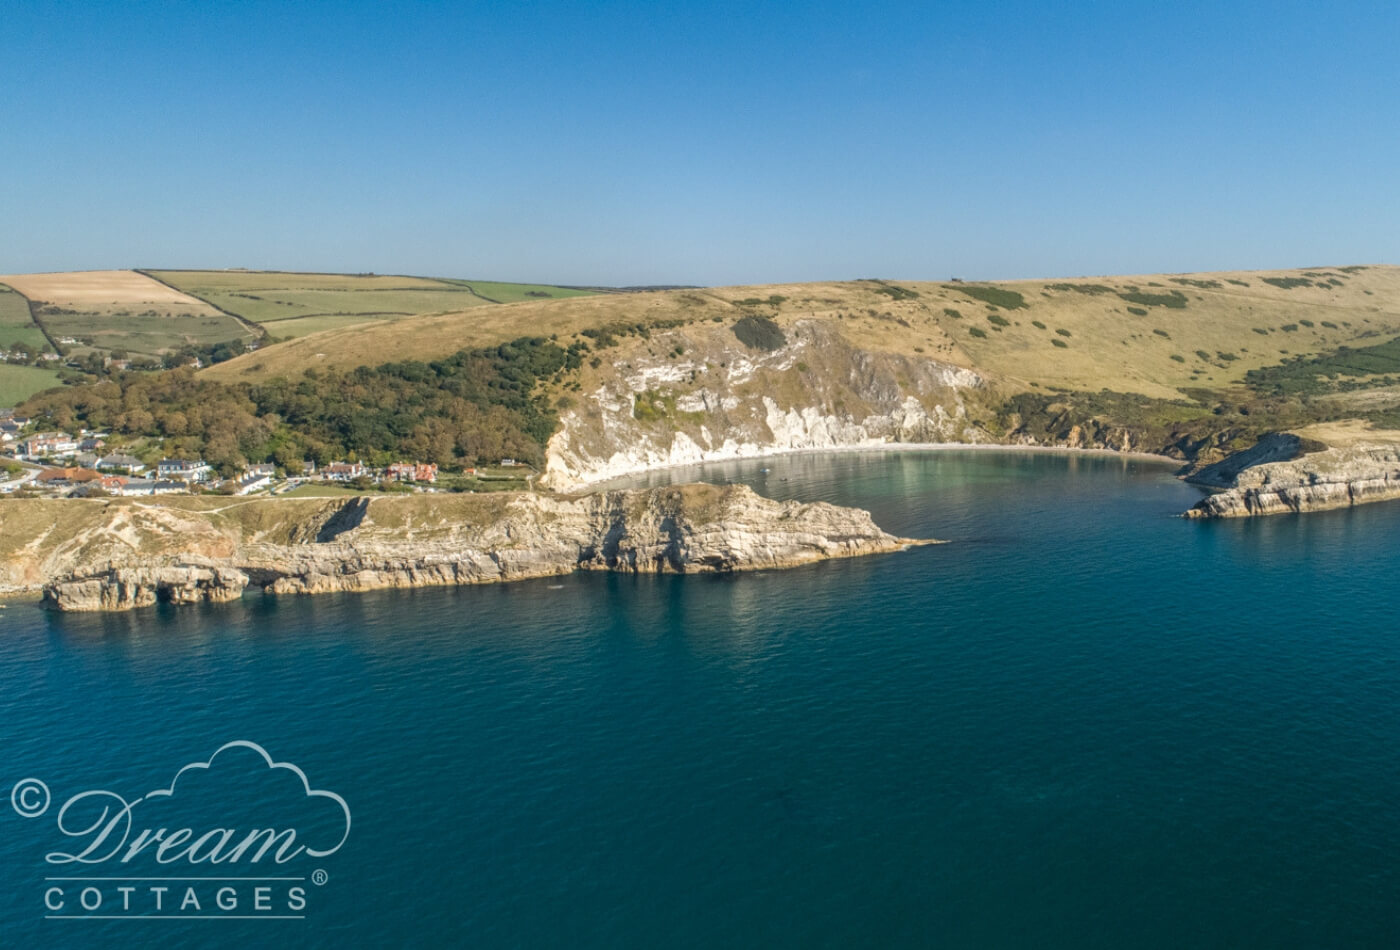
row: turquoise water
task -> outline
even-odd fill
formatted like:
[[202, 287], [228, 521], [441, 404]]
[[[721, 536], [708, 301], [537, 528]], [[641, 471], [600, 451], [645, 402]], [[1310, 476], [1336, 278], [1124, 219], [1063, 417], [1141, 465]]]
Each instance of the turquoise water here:
[[[1172, 518], [1198, 496], [1159, 466], [1115, 458], [953, 452], [781, 458], [705, 468], [706, 477], [748, 481], [769, 495], [862, 504], [890, 531], [956, 543], [787, 571], [717, 578], [592, 575], [493, 587], [293, 598], [249, 597], [239, 604], [66, 617], [12, 604], [0, 616], [0, 945], [7, 947], [283, 946], [626, 946], [1277, 947], [1392, 946], [1400, 929], [1400, 640], [1397, 635], [1400, 506], [1207, 525]], [[304, 920], [45, 920], [46, 853], [66, 845], [53, 814], [67, 797], [91, 788], [141, 795], [232, 739], [254, 740], [348, 802], [354, 827], [333, 856], [237, 873], [329, 875], [323, 886], [305, 881]], [[190, 798], [191, 824], [266, 806], [253, 768]], [[47, 782], [55, 805], [41, 818], [21, 819], [10, 806], [10, 788], [26, 776]], [[89, 872], [131, 875], [138, 863]], [[304, 823], [324, 835], [324, 811]]]

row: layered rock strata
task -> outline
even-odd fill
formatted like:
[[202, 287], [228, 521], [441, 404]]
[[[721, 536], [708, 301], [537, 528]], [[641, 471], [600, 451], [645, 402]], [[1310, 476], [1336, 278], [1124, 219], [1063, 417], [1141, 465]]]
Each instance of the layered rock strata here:
[[[612, 491], [572, 497], [531, 494], [275, 500], [233, 503], [221, 508], [173, 507], [112, 502], [55, 502], [85, 508], [86, 517], [37, 562], [6, 559], [0, 578], [10, 590], [42, 588], [46, 605], [62, 610], [123, 610], [163, 601], [183, 603], [234, 599], [249, 585], [274, 593], [306, 593], [497, 582], [589, 570], [659, 573], [725, 572], [793, 566], [826, 559], [894, 551], [918, 542], [884, 533], [865, 511], [822, 503], [775, 502], [744, 486], [699, 484], [639, 491]], [[44, 502], [15, 502], [0, 513], [0, 529], [7, 516]]]
[[1293, 449], [1298, 449], [1296, 436], [1272, 437], [1270, 444], [1247, 451], [1255, 454], [1242, 462], [1233, 456], [1198, 473], [1192, 480], [1220, 490], [1206, 497], [1185, 514], [1192, 518], [1236, 517], [1326, 510], [1400, 498], [1400, 446], [1389, 444], [1361, 444], [1300, 454], [1276, 461], [1270, 459], [1287, 452], [1287, 439], [1293, 439]]

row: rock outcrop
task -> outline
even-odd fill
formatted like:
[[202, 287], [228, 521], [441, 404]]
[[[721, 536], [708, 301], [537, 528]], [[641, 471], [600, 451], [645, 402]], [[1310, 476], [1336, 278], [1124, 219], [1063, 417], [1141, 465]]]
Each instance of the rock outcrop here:
[[[1267, 437], [1261, 444], [1200, 471], [1191, 480], [1221, 490], [1205, 498], [1185, 514], [1192, 518], [1234, 517], [1322, 510], [1400, 498], [1400, 447], [1393, 444], [1361, 444], [1300, 454], [1302, 448], [1296, 436], [1284, 435]], [[1282, 454], [1285, 460], [1273, 460]]]
[[547, 445], [545, 483], [563, 491], [656, 467], [762, 456], [785, 451], [873, 446], [890, 443], [980, 443], [996, 441], [968, 416], [968, 399], [976, 400], [987, 382], [980, 374], [951, 362], [930, 357], [867, 350], [851, 344], [828, 320], [799, 319], [786, 329], [783, 345], [770, 351], [746, 347], [726, 325], [709, 325], [652, 333], [645, 345], [634, 345], [621, 360], [594, 373], [590, 387], [561, 414], [561, 426]]
[[[821, 503], [775, 502], [743, 486], [688, 485], [639, 491], [614, 491], [571, 497], [534, 494], [393, 496], [330, 501], [323, 499], [264, 499], [211, 507], [212, 499], [189, 499], [186, 507], [108, 502], [12, 502], [0, 511], [0, 525], [25, 506], [80, 506], [86, 522], [53, 548], [39, 577], [46, 604], [59, 610], [116, 610], [164, 602], [230, 601], [251, 584], [273, 593], [306, 593], [497, 582], [587, 570], [657, 573], [723, 572], [792, 566], [825, 559], [893, 551], [918, 542], [889, 535], [874, 524], [868, 512]], [[23, 569], [11, 558], [4, 564], [8, 588]]]
[[44, 605], [71, 611], [120, 610], [148, 606], [164, 601], [180, 604], [229, 601], [240, 597], [248, 583], [247, 575], [236, 568], [177, 565], [165, 567], [112, 568], [101, 574], [55, 581], [44, 589]]

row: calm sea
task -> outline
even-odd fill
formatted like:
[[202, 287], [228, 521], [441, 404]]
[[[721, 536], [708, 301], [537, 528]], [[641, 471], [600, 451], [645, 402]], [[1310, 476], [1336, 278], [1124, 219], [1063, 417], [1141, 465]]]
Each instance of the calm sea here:
[[[1124, 459], [1015, 453], [945, 452], [788, 457], [704, 468], [706, 478], [749, 482], [767, 495], [864, 505], [887, 530], [955, 543], [786, 571], [724, 577], [583, 576], [491, 587], [294, 598], [250, 596], [238, 604], [66, 617], [15, 604], [0, 612], [0, 947], [294, 946], [649, 947], [1391, 947], [1400, 937], [1400, 505], [1255, 521], [1192, 523], [1174, 517], [1198, 496], [1161, 466]], [[325, 856], [212, 864], [179, 857], [180, 830], [289, 828]], [[172, 850], [95, 862], [107, 844], [164, 828]], [[247, 746], [212, 754], [230, 740], [247, 740], [302, 771], [269, 767]], [[94, 863], [45, 861], [87, 847]], [[112, 837], [95, 844], [105, 810]]]

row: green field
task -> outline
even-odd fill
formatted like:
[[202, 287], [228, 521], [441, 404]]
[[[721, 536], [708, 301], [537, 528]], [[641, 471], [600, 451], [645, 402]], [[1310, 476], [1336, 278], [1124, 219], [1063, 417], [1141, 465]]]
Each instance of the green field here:
[[43, 333], [32, 321], [27, 301], [24, 297], [0, 284], [0, 349], [9, 349], [13, 344], [20, 343], [42, 350], [51, 350]]
[[18, 365], [0, 364], [0, 407], [13, 407], [37, 392], [60, 385], [58, 374], [54, 370]]
[[482, 297], [498, 303], [510, 303], [528, 300], [558, 299], [570, 297], [595, 295], [593, 291], [579, 290], [547, 285], [539, 285], [451, 279], [444, 282], [468, 287]]
[[235, 313], [249, 321], [268, 324], [308, 316], [386, 315], [403, 316], [460, 310], [490, 303], [464, 288], [454, 289], [316, 290], [262, 290], [257, 293], [209, 292], [202, 297], [225, 311]]
[[346, 275], [243, 271], [148, 271], [151, 276], [251, 322], [269, 324], [273, 336], [300, 337], [318, 329], [346, 327], [366, 320], [335, 320], [286, 326], [288, 321], [313, 318], [357, 316], [370, 319], [457, 311], [483, 305], [590, 295], [586, 292], [543, 285], [484, 282], [385, 275]]
[[103, 350], [123, 350], [135, 355], [154, 356], [187, 344], [203, 346], [235, 340], [250, 341], [253, 335], [236, 320], [224, 314], [205, 316], [131, 316], [87, 313], [83, 314], [45, 315], [42, 319], [54, 338], [71, 337], [85, 342], [73, 349], [80, 352], [87, 347]]
[[147, 270], [141, 272], [189, 294], [202, 297], [208, 292], [257, 292], [261, 290], [345, 290], [442, 289], [443, 282], [430, 278], [388, 275], [366, 275], [234, 270], [203, 271], [167, 270]]

